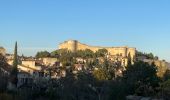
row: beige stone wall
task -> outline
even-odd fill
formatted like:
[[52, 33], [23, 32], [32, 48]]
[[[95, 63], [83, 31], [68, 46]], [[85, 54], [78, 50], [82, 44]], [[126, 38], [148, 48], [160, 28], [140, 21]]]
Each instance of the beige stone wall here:
[[4, 55], [6, 54], [6, 50], [2, 47], [0, 47], [0, 52], [3, 56]]
[[67, 49], [73, 52], [74, 52], [78, 49], [76, 48], [77, 46], [77, 41], [75, 40], [69, 40], [71, 41], [66, 41], [63, 43], [59, 45], [59, 49]]
[[52, 66], [59, 60], [56, 58], [44, 58], [42, 59], [44, 64], [44, 65], [48, 66]]
[[107, 49], [111, 56], [112, 55], [122, 55], [123, 57], [127, 57], [130, 52], [130, 54], [132, 59], [135, 57], [136, 53], [136, 48], [122, 47], [103, 47], [95, 46], [91, 46], [84, 44], [81, 43], [75, 40], [68, 40], [70, 41], [65, 41], [65, 42], [60, 44], [59, 47], [59, 49], [67, 49], [73, 52], [76, 52], [76, 50], [82, 50], [89, 49], [93, 51], [94, 52], [95, 52], [100, 49]]
[[26, 66], [33, 69], [37, 69], [41, 70], [41, 66], [36, 66], [35, 61], [31, 60], [24, 60], [26, 61], [22, 61], [22, 65]]
[[22, 61], [22, 64], [26, 66], [31, 67], [35, 66], [35, 61]]

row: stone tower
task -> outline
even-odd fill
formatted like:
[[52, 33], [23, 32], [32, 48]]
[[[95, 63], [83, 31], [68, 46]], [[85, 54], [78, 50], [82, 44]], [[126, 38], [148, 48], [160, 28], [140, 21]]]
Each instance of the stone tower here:
[[67, 49], [72, 52], [76, 52], [77, 48], [77, 45], [78, 41], [76, 40], [68, 40], [70, 41], [65, 41], [65, 42], [60, 44], [59, 47], [59, 49]]

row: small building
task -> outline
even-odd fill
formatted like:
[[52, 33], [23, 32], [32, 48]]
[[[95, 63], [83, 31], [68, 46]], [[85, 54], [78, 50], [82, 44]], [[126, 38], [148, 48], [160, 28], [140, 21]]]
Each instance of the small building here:
[[[6, 54], [6, 56], [5, 56], [7, 60], [7, 62], [9, 65], [13, 65], [14, 55], [15, 54]], [[21, 57], [19, 55], [18, 57], [18, 61], [20, 64], [21, 60]]]
[[35, 60], [24, 60], [24, 62], [23, 60], [19, 66], [18, 64], [18, 69], [21, 71], [27, 72], [28, 73], [33, 74], [33, 72], [37, 71], [41, 71], [42, 67], [41, 69], [41, 66], [37, 65]]
[[55, 63], [59, 60], [57, 58], [53, 58], [47, 57], [49, 58], [42, 58], [43, 64], [46, 66], [52, 66], [57, 64]]

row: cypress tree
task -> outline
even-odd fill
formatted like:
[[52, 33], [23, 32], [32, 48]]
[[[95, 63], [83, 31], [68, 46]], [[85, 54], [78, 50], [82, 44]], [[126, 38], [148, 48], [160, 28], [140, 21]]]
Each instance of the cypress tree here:
[[11, 79], [12, 77], [11, 82], [16, 85], [17, 85], [17, 78], [18, 70], [17, 65], [18, 67], [18, 61], [17, 48], [17, 41], [15, 44], [14, 54], [13, 63], [11, 74]]

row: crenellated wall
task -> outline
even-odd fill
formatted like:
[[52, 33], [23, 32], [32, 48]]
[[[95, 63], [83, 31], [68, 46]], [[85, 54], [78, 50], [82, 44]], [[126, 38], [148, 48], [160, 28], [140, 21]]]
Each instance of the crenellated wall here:
[[70, 41], [66, 41], [62, 43], [59, 45], [59, 49], [67, 49], [73, 52], [76, 52], [78, 50], [82, 50], [89, 49], [93, 51], [94, 52], [95, 52], [100, 49], [107, 49], [110, 55], [121, 55], [123, 57], [127, 57], [129, 53], [131, 57], [133, 60], [136, 54], [136, 48], [124, 47], [105, 47], [95, 46], [91, 46], [84, 44], [81, 43], [75, 40], [68, 40]]

